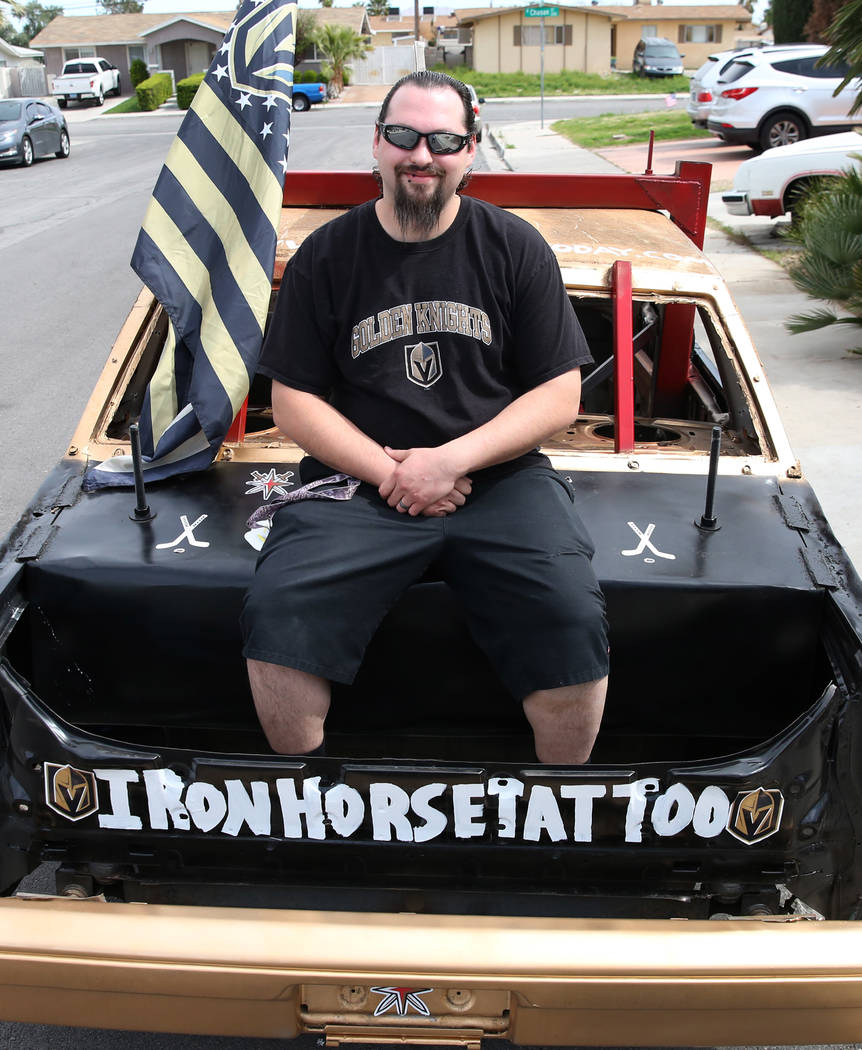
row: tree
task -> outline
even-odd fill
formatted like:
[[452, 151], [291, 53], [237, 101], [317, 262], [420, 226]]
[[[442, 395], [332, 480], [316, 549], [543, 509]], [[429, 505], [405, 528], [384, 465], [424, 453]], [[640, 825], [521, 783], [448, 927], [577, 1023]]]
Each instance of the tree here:
[[796, 43], [804, 40], [805, 26], [812, 12], [813, 0], [773, 0], [772, 6], [773, 18], [773, 28], [775, 43]]
[[368, 49], [362, 37], [352, 29], [346, 26], [325, 25], [317, 28], [314, 34], [314, 42], [318, 49], [328, 58], [328, 64], [323, 67], [323, 72], [330, 77], [330, 82], [337, 95], [343, 89], [345, 70], [350, 59], [363, 57]]
[[[806, 201], [797, 230], [792, 235], [803, 247], [798, 259], [789, 269], [790, 276], [796, 286], [808, 296], [836, 304], [845, 312], [841, 315], [826, 307], [820, 307], [806, 314], [798, 314], [788, 318], [787, 327], [793, 333], [808, 332], [836, 324], [852, 325], [862, 330], [862, 172], [853, 170], [813, 191]], [[862, 346], [853, 351], [862, 354]]]
[[367, 0], [366, 7], [368, 16], [384, 16], [388, 14], [390, 4], [390, 0]]
[[[847, 63], [849, 68], [836, 93], [844, 88], [855, 78], [862, 76], [862, 0], [849, 0], [840, 10], [826, 33], [827, 41], [833, 45], [821, 61], [830, 64]], [[857, 113], [862, 107], [862, 91], [860, 91], [849, 113]]]
[[[16, 32], [10, 20], [10, 16], [20, 17], [22, 13], [22, 5], [15, 0], [0, 0], [0, 31], [15, 33]], [[8, 38], [4, 34], [4, 40]]]
[[333, 0], [319, 0], [322, 7], [329, 8], [333, 7]]
[[316, 15], [314, 11], [306, 8], [299, 8], [297, 13], [295, 35], [295, 55], [294, 59], [295, 65], [300, 63], [314, 45], [314, 34], [316, 27]]
[[43, 5], [36, 0], [31, 0], [24, 5], [22, 13], [23, 21], [21, 29], [28, 41], [32, 39], [56, 17], [63, 14], [63, 6]]
[[813, 0], [812, 12], [805, 25], [805, 36], [807, 40], [816, 43], [826, 43], [826, 33], [841, 8], [846, 4], [847, 0]]
[[138, 0], [99, 0], [99, 5], [106, 14], [135, 13], [140, 13], [144, 11], [143, 3]]

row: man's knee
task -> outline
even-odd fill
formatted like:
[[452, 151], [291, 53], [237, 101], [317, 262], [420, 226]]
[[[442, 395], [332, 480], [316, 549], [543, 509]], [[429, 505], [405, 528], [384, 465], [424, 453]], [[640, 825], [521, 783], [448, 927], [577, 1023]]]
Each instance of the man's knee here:
[[588, 760], [600, 727], [607, 688], [607, 676], [594, 681], [533, 692], [523, 700], [523, 707], [534, 733], [537, 757], [544, 763], [580, 764]]
[[324, 725], [330, 702], [330, 683], [325, 679], [298, 669], [250, 659], [246, 662], [255, 705], [261, 725], [273, 750], [282, 754], [305, 754], [320, 747], [323, 741]]

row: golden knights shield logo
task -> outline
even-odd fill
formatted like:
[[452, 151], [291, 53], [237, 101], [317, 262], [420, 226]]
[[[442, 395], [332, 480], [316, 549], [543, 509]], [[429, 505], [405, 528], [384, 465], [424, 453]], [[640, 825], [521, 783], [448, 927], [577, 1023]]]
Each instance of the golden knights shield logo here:
[[99, 808], [96, 778], [91, 771], [81, 770], [68, 765], [61, 765], [46, 762], [44, 766], [46, 802], [49, 808], [69, 820], [78, 821], [96, 812]]
[[417, 385], [427, 388], [433, 385], [442, 375], [442, 366], [438, 342], [420, 343], [405, 347], [405, 355], [407, 378]]
[[761, 787], [748, 792], [740, 792], [731, 806], [726, 830], [740, 841], [748, 845], [758, 842], [774, 834], [779, 830], [784, 801], [781, 791], [777, 789], [765, 789]]

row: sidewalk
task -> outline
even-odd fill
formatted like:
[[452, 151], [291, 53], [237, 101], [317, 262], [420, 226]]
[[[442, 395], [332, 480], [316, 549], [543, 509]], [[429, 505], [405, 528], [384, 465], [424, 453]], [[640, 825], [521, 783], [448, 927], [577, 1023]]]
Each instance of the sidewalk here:
[[[708, 228], [704, 250], [728, 284], [761, 357], [793, 448], [821, 501], [832, 526], [858, 568], [862, 569], [862, 487], [858, 483], [862, 444], [862, 356], [848, 352], [859, 343], [858, 331], [841, 326], [801, 335], [790, 335], [783, 324], [788, 315], [817, 306], [797, 290], [782, 267], [757, 251], [735, 241], [712, 223]], [[487, 155], [493, 170], [587, 173], [618, 173], [622, 170], [644, 171], [647, 151], [622, 147], [593, 152], [576, 146], [537, 122], [486, 127]], [[710, 194], [709, 217], [769, 248], [784, 249], [787, 244], [774, 234], [781, 224], [765, 218], [730, 216], [716, 191]], [[676, 159], [693, 159], [690, 142], [664, 143], [654, 153], [653, 169], [659, 173], [671, 173]], [[706, 139], [696, 140], [701, 151], [716, 148]]]

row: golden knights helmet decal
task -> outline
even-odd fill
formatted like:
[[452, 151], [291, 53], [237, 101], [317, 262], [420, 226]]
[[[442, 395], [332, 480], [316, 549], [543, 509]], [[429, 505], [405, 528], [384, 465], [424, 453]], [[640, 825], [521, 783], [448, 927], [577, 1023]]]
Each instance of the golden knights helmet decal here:
[[46, 762], [44, 766], [46, 803], [50, 809], [70, 820], [77, 821], [95, 813], [99, 808], [96, 778], [92, 772], [78, 769], [69, 765], [62, 765]]
[[258, 96], [281, 96], [291, 104], [294, 62], [296, 5], [275, 0], [264, 0], [237, 22], [228, 41], [228, 64], [231, 83], [236, 89]]
[[784, 801], [781, 791], [777, 789], [766, 789], [759, 787], [751, 791], [738, 793], [731, 806], [727, 827], [728, 832], [743, 843], [750, 845], [760, 841], [774, 834], [779, 830]]

